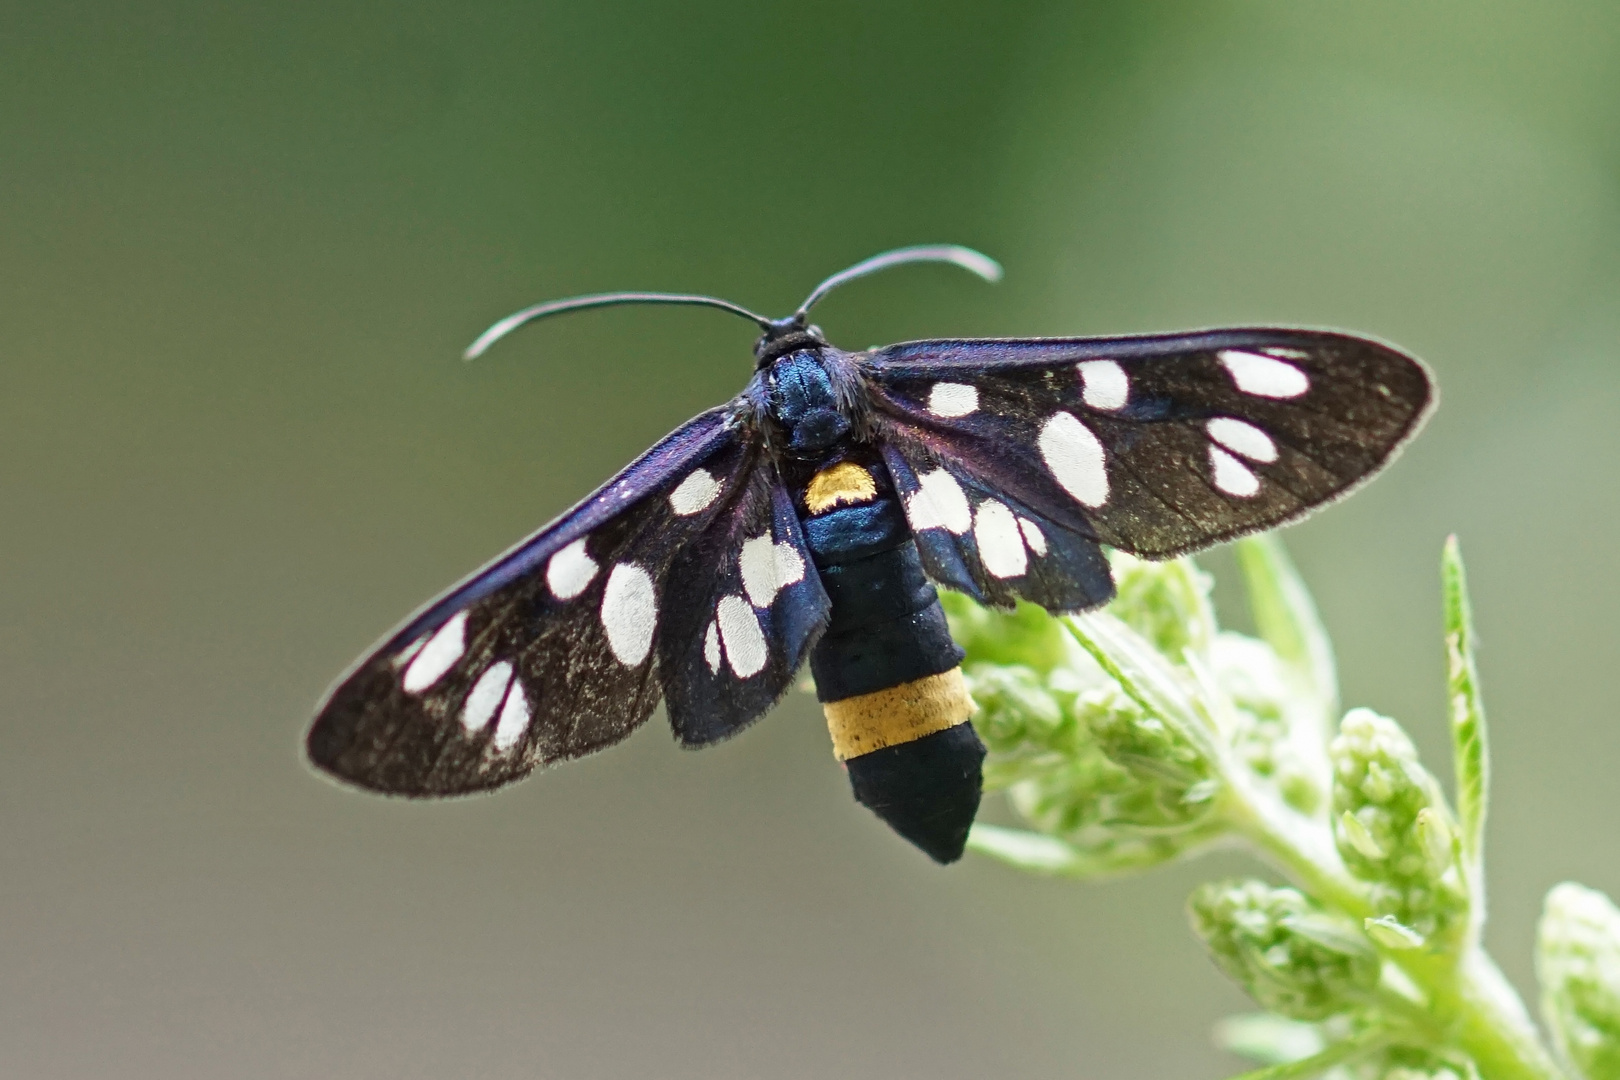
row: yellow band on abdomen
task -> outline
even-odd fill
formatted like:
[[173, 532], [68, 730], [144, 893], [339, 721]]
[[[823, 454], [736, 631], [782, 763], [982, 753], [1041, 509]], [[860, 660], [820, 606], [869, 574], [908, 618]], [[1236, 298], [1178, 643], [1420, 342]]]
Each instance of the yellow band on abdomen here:
[[959, 667], [948, 671], [870, 693], [827, 703], [823, 705], [837, 760], [844, 761], [881, 749], [910, 742], [952, 727], [967, 720], [977, 708], [968, 691]]

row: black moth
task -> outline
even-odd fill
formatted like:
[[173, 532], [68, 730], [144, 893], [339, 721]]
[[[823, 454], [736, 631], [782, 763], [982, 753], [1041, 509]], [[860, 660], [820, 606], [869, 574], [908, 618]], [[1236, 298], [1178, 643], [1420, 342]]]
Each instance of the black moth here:
[[1368, 479], [1413, 435], [1432, 404], [1431, 381], [1420, 362], [1376, 341], [1330, 332], [1257, 327], [1113, 338], [918, 341], [853, 354], [831, 346], [806, 314], [834, 286], [910, 261], [950, 262], [995, 281], [999, 266], [960, 246], [923, 246], [881, 254], [826, 280], [792, 316], [773, 321], [713, 297], [629, 293], [575, 298], [534, 307], [495, 324], [468, 352], [470, 358], [516, 326], [555, 313], [620, 303], [704, 304], [740, 314], [761, 326], [754, 375], [738, 397], [684, 424], [571, 510], [423, 608], [347, 673], [322, 703], [306, 743], [311, 761], [337, 779], [402, 796], [448, 796], [498, 788], [544, 764], [581, 756], [624, 739], [650, 716], [662, 696], [677, 740], [693, 748], [730, 737], [770, 710], [807, 659], [855, 797], [940, 863], [959, 859], [979, 802], [984, 749], [967, 721], [973, 709], [934, 585], [1004, 608], [1023, 598], [1056, 613], [1097, 608], [1114, 594], [1104, 545], [1160, 560], [1299, 518]]

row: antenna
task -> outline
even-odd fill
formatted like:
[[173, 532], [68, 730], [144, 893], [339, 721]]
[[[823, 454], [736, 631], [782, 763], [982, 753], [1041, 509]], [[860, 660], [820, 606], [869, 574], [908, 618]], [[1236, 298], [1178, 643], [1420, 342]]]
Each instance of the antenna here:
[[738, 315], [755, 323], [768, 333], [772, 330], [772, 321], [740, 306], [717, 298], [699, 295], [636, 292], [622, 292], [580, 296], [545, 302], [520, 311], [498, 321], [481, 334], [463, 354], [466, 361], [476, 359], [500, 339], [523, 325], [558, 314], [604, 307], [634, 304], [652, 304], [713, 307]]
[[893, 250], [873, 256], [828, 278], [819, 285], [795, 312], [794, 321], [802, 323], [811, 308], [833, 290], [853, 280], [897, 266], [922, 262], [943, 262], [961, 267], [992, 283], [999, 281], [1003, 275], [1002, 267], [993, 259], [975, 250], [960, 245], [918, 245]]
[[463, 358], [470, 361], [485, 353], [493, 344], [519, 327], [550, 316], [581, 310], [631, 304], [652, 304], [713, 307], [743, 317], [761, 327], [767, 340], [779, 339], [784, 333], [805, 328], [809, 310], [834, 289], [853, 280], [897, 266], [925, 262], [939, 262], [959, 266], [994, 284], [1003, 274], [1000, 264], [978, 251], [958, 245], [919, 245], [896, 249], [873, 256], [823, 280], [791, 317], [774, 321], [731, 302], [709, 296], [644, 292], [622, 292], [587, 295], [545, 302], [520, 311], [493, 324], [468, 347]]

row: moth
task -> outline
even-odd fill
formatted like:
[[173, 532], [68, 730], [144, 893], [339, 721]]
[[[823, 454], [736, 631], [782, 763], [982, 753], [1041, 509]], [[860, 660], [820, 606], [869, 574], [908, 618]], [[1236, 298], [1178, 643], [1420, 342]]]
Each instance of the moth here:
[[1000, 608], [1024, 599], [1059, 614], [1098, 608], [1115, 593], [1105, 547], [1162, 560], [1297, 519], [1368, 480], [1417, 432], [1435, 397], [1423, 364], [1386, 344], [1337, 332], [1246, 327], [1126, 337], [915, 341], [853, 353], [834, 347], [807, 315], [830, 290], [876, 271], [923, 261], [953, 264], [994, 282], [1000, 266], [971, 249], [937, 244], [882, 253], [826, 279], [792, 315], [773, 320], [716, 297], [654, 293], [606, 293], [544, 303], [497, 322], [468, 349], [469, 360], [517, 327], [555, 314], [620, 304], [691, 304], [723, 309], [758, 325], [753, 376], [737, 397], [686, 422], [570, 510], [422, 608], [346, 672], [320, 705], [306, 744], [311, 762], [335, 778], [384, 794], [429, 798], [485, 791], [626, 739], [664, 702], [677, 741], [696, 748], [734, 736], [777, 704], [807, 660], [854, 797], [941, 864], [959, 859], [980, 800], [983, 748], [969, 721], [974, 708], [936, 591], [940, 586]]

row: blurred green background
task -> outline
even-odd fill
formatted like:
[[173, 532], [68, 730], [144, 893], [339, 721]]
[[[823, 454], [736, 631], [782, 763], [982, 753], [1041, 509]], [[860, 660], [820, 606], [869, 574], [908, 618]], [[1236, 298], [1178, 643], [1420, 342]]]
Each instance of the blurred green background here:
[[975, 858], [941, 872], [851, 802], [813, 701], [799, 695], [742, 738], [702, 754], [680, 753], [657, 721], [623, 747], [486, 799], [416, 806], [340, 791], [302, 765], [298, 744], [313, 701], [348, 662], [417, 603], [558, 512], [687, 415], [734, 394], [750, 372], [750, 328], [710, 312], [643, 310], [575, 317], [525, 334], [471, 367], [457, 353], [492, 318], [545, 297], [609, 288], [697, 289], [780, 314], [824, 275], [883, 247], [930, 240], [976, 244], [1008, 267], [995, 289], [946, 268], [898, 272], [840, 292], [817, 316], [847, 348], [920, 336], [1112, 333], [1258, 321], [1345, 327], [1402, 343], [1439, 372], [1443, 405], [1424, 436], [1371, 488], [1287, 534], [1339, 646], [1346, 698], [1402, 717], [1439, 772], [1445, 766], [1437, 561], [1444, 534], [1459, 531], [1472, 573], [1497, 762], [1489, 846], [1493, 951], [1523, 989], [1540, 895], [1564, 876], [1620, 893], [1620, 746], [1611, 699], [1620, 606], [1620, 7], [1605, 2], [713, 3], [60, 3], [0, 7], [0, 680], [0, 1074], [19, 1077], [1219, 1077], [1239, 1066], [1209, 1045], [1210, 1023], [1245, 1006], [1186, 932], [1180, 904], [1194, 881], [1250, 866], [1234, 856], [1101, 886], [1031, 880]]

